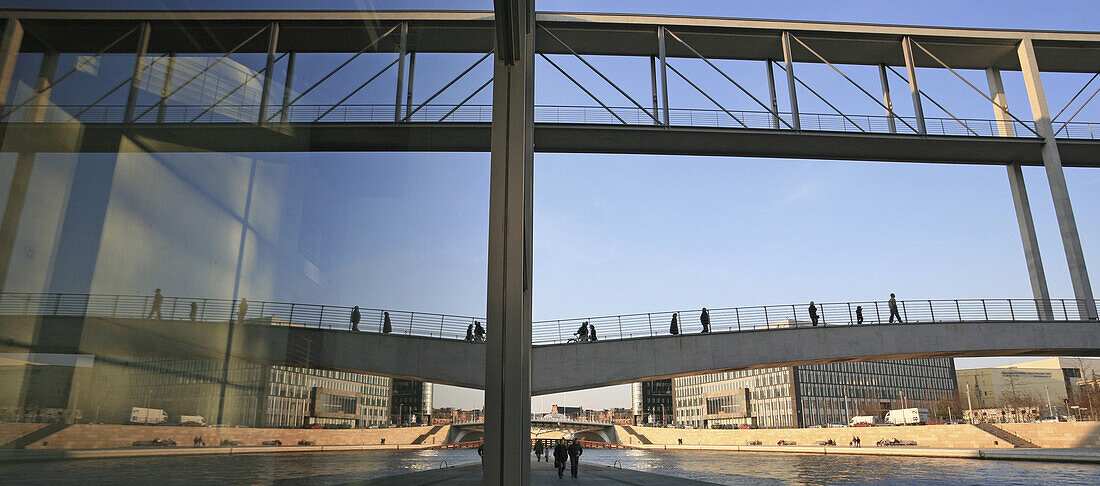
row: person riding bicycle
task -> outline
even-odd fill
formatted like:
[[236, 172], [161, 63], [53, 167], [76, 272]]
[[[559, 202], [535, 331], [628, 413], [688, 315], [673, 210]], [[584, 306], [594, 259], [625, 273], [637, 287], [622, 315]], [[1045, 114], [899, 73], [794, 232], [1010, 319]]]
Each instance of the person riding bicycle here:
[[577, 336], [577, 341], [584, 342], [588, 340], [589, 332], [589, 328], [588, 330], [589, 325], [587, 321], [584, 321], [578, 330], [574, 335]]

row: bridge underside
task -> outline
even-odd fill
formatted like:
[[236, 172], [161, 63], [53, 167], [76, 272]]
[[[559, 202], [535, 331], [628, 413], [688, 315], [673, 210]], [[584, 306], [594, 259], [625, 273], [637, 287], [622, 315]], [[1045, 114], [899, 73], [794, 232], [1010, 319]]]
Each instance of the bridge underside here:
[[[715, 371], [881, 359], [1031, 355], [1100, 356], [1100, 324], [1094, 322], [1013, 322], [929, 323], [782, 329], [632, 339], [576, 344], [535, 346], [532, 351], [533, 363], [570, 363], [570, 372], [532, 374], [532, 394], [539, 395]], [[249, 362], [359, 372], [479, 389], [484, 389], [485, 345], [461, 341], [399, 335], [248, 323], [233, 326], [231, 359]], [[0, 352], [86, 354], [107, 360], [138, 356], [217, 360], [225, 359], [229, 323], [138, 319], [18, 316], [0, 318]]]
[[[178, 124], [136, 124], [0, 123], [0, 152], [64, 153], [297, 152], [337, 151], [420, 151], [489, 152], [491, 126], [487, 123], [406, 124], [362, 123], [292, 123], [259, 125], [244, 123]], [[840, 132], [705, 128], [542, 123], [535, 126], [535, 152], [736, 156], [1002, 165], [1011, 162], [1041, 167], [1043, 140], [1027, 138], [940, 136]], [[1058, 141], [1065, 167], [1100, 167], [1100, 140], [1069, 139]]]

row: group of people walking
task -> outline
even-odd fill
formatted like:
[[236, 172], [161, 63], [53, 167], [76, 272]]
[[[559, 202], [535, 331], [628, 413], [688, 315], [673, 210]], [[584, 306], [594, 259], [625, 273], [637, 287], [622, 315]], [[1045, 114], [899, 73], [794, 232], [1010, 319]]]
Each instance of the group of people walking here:
[[[701, 334], [710, 333], [710, 324], [711, 324], [709, 312], [704, 306], [700, 314], [700, 322], [702, 326]], [[669, 331], [673, 335], [680, 335], [679, 313], [673, 313]]]
[[[359, 306], [355, 306], [351, 312], [349, 321], [354, 331], [360, 331], [359, 324], [361, 321], [361, 314]], [[388, 334], [392, 332], [392, 324], [388, 311], [383, 311], [382, 333]]]
[[485, 342], [486, 332], [480, 321], [473, 321], [475, 322], [469, 325], [466, 332], [465, 341], [474, 342]]
[[594, 325], [590, 325], [589, 321], [584, 321], [576, 333], [574, 333], [576, 342], [594, 342], [598, 340]]
[[541, 462], [544, 454], [548, 463], [552, 453], [559, 478], [564, 478], [564, 472], [567, 459], [570, 467], [571, 478], [578, 478], [578, 466], [579, 458], [583, 453], [583, 448], [578, 440], [571, 440], [567, 445], [566, 440], [562, 439], [557, 441], [553, 448], [552, 452], [546, 449], [542, 441], [536, 441], [533, 450], [536, 456], [536, 461]]
[[[889, 323], [893, 323], [895, 319], [900, 323], [904, 322], [900, 313], [896, 299], [895, 294], [891, 292], [888, 304], [890, 312]], [[811, 322], [812, 326], [817, 326], [820, 321], [822, 325], [826, 325], [818, 312], [818, 308], [814, 301], [811, 301], [807, 309]], [[700, 333], [704, 334], [710, 332], [711, 321], [708, 309], [704, 307], [701, 311], [699, 319], [702, 326]], [[672, 315], [669, 331], [670, 335], [680, 335], [681, 331], [678, 311]], [[857, 306], [855, 311], [856, 325], [863, 325], [864, 319], [862, 306]]]

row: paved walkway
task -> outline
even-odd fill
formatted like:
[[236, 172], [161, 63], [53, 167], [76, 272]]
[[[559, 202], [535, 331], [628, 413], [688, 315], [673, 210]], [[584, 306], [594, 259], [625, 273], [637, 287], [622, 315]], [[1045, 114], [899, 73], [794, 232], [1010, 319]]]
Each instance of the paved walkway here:
[[[542, 462], [531, 462], [531, 486], [570, 484], [599, 485], [694, 486], [712, 486], [716, 484], [682, 478], [581, 463], [579, 469], [579, 477], [575, 479], [569, 477], [568, 468], [565, 474], [565, 479], [559, 479], [552, 463]], [[443, 485], [452, 486], [481, 486], [482, 472], [480, 464], [469, 465], [373, 479], [348, 484], [358, 486], [371, 486], [390, 485], [413, 486]]]

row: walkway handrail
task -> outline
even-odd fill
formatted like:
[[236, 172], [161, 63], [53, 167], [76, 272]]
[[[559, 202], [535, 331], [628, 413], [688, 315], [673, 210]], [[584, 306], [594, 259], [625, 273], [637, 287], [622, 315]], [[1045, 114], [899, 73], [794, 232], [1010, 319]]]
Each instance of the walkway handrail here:
[[[164, 296], [159, 315], [155, 315], [153, 295], [50, 293], [4, 293], [0, 294], [0, 315], [93, 317], [138, 319], [149, 318], [202, 322], [223, 322], [239, 319], [240, 300], [191, 297]], [[1073, 299], [938, 299], [896, 301], [902, 323], [1028, 321], [1049, 322], [1086, 320], [1088, 301]], [[584, 321], [593, 326], [600, 341], [669, 336], [672, 315], [677, 314], [679, 335], [699, 334], [702, 330], [701, 309], [681, 310], [536, 321], [532, 326], [532, 343], [536, 345], [567, 344]], [[482, 317], [360, 307], [359, 332], [384, 332], [384, 315], [389, 312], [391, 333], [398, 334], [465, 341], [467, 327], [479, 321], [490, 333], [493, 327]], [[352, 307], [288, 302], [248, 300], [244, 323], [351, 331]], [[813, 327], [807, 303], [777, 305], [709, 308], [710, 333]], [[858, 310], [862, 307], [863, 325], [890, 324], [889, 301], [856, 301], [815, 303], [820, 326], [859, 325]]]
[[[642, 109], [633, 106], [535, 105], [535, 123], [608, 124], [638, 126], [652, 126], [652, 118]], [[669, 109], [669, 125], [681, 127], [773, 129], [775, 115], [765, 110], [726, 110], [684, 107]], [[320, 105], [293, 105], [287, 109], [287, 122], [338, 123], [361, 122], [394, 123], [394, 104], [324, 104]], [[818, 131], [916, 134], [903, 124], [891, 129], [891, 116], [880, 114], [849, 114], [800, 112], [799, 118], [802, 130]], [[228, 105], [224, 104], [212, 109], [205, 105], [164, 105], [161, 119], [163, 123], [188, 124], [250, 122], [257, 118], [260, 104]], [[126, 105], [29, 105], [19, 108], [7, 121], [13, 122], [26, 121], [19, 113], [45, 112], [43, 122], [123, 123]], [[492, 121], [492, 105], [460, 104], [426, 104], [401, 123], [488, 123]], [[991, 119], [932, 117], [925, 116], [927, 135], [1000, 137], [998, 127], [1002, 122]], [[1100, 123], [1084, 121], [1054, 122], [1058, 139], [1100, 139]], [[1015, 131], [1022, 138], [1029, 138], [1035, 123], [1012, 121]], [[791, 112], [779, 112], [782, 120], [792, 120]], [[139, 125], [156, 123], [152, 121], [137, 121]], [[903, 117], [907, 121], [915, 123], [915, 117]], [[147, 108], [152, 105], [139, 105], [135, 109]]]

